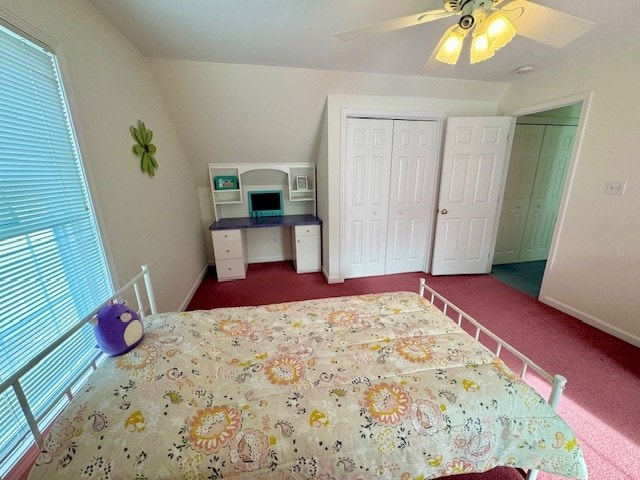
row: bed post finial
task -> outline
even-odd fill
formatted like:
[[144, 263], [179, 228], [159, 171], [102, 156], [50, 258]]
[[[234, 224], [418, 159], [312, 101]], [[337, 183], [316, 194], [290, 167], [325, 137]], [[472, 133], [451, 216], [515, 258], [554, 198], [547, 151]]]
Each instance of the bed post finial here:
[[552, 389], [550, 393], [548, 402], [553, 409], [556, 410], [565, 387], [568, 380], [562, 375], [556, 374], [553, 378], [553, 382]]
[[158, 313], [150, 275], [149, 269], [147, 264], [141, 266], [141, 268], [143, 275], [144, 282], [148, 297], [149, 306], [152, 314]]
[[426, 280], [424, 278], [420, 278], [420, 282], [419, 291], [420, 296], [424, 296], [424, 292], [426, 284]]

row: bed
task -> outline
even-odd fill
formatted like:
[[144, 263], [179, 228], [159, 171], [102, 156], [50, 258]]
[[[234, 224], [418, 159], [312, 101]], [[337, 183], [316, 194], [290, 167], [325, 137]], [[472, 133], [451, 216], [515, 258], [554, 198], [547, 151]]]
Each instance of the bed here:
[[[492, 352], [478, 341], [478, 335], [495, 337], [478, 325], [471, 336], [457, 323], [470, 317], [447, 303], [422, 283], [420, 293], [400, 292], [323, 299], [259, 306], [147, 315], [143, 342], [126, 354], [105, 360], [41, 441], [40, 453], [30, 475], [31, 480], [64, 478], [155, 479], [358, 479], [429, 479], [470, 472], [483, 472], [500, 465], [530, 469], [529, 479], [541, 470], [572, 478], [588, 478], [580, 444], [569, 427], [553, 410], [565, 380], [558, 376], [549, 404], [499, 359], [500, 350], [512, 348], [502, 342]], [[540, 368], [528, 360], [522, 370]]]

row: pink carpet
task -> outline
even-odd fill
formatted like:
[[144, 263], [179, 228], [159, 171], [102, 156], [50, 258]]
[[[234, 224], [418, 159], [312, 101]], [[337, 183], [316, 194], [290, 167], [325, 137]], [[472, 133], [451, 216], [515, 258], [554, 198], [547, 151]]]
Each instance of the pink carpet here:
[[[424, 277], [429, 285], [539, 364], [549, 372], [561, 374], [568, 378], [568, 385], [559, 407], [559, 412], [575, 431], [583, 446], [591, 480], [640, 480], [640, 349], [600, 331], [543, 304], [531, 297], [503, 284], [489, 275], [434, 277], [418, 273], [351, 279], [341, 284], [328, 285], [321, 274], [296, 275], [290, 262], [251, 264], [245, 281], [218, 283], [213, 270], [208, 273], [187, 309], [205, 309], [229, 306], [252, 305], [335, 296], [403, 290], [417, 291], [419, 278]], [[522, 475], [516, 470], [501, 468], [484, 474], [449, 477], [458, 480], [522, 480]], [[532, 377], [531, 381], [544, 395], [548, 390]], [[557, 479], [561, 477], [540, 473], [539, 480]]]

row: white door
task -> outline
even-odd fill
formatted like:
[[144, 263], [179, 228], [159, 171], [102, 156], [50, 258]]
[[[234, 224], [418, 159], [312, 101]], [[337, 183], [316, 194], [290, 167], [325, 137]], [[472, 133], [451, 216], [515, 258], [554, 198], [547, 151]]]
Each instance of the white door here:
[[388, 208], [392, 144], [393, 120], [386, 120], [348, 118], [346, 126], [345, 167], [345, 177], [343, 235], [341, 235], [341, 272], [344, 278], [360, 277], [384, 274], [386, 249]]
[[513, 117], [461, 117], [448, 119], [445, 141], [435, 234], [432, 270], [432, 275], [490, 273], [496, 237], [500, 195], [504, 187], [506, 159], [513, 122]]
[[571, 159], [576, 130], [576, 126], [560, 126], [548, 125], [545, 129], [544, 140], [542, 146], [523, 238], [519, 261], [521, 262], [543, 260], [547, 258], [557, 218], [557, 213], [563, 192], [567, 169]]
[[437, 121], [407, 121], [395, 120], [394, 124], [393, 137], [393, 147], [390, 186], [386, 264], [385, 273], [390, 274], [425, 270], [425, 262], [428, 257], [430, 242], [429, 230], [433, 216], [436, 186], [437, 158], [437, 147], [436, 143], [438, 127]]
[[545, 130], [545, 125], [515, 125], [514, 135], [500, 217], [494, 256], [493, 265], [518, 262], [535, 176]]

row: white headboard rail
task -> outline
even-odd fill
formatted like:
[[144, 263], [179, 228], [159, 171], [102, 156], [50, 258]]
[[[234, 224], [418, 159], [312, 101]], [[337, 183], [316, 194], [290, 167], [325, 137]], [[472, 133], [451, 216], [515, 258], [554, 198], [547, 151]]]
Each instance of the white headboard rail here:
[[[426, 298], [445, 314], [457, 322], [458, 326], [463, 327], [465, 321], [473, 326], [475, 331], [474, 338], [479, 341], [481, 333], [493, 340], [496, 344], [494, 354], [499, 358], [503, 349], [507, 350], [521, 362], [520, 376], [523, 380], [528, 369], [535, 371], [539, 376], [551, 385], [551, 390], [547, 401], [552, 408], [556, 410], [562, 394], [567, 383], [567, 379], [561, 375], [553, 375], [549, 373], [515, 348], [482, 325], [470, 315], [465, 312], [454, 305], [427, 285], [426, 281], [423, 277], [420, 281], [420, 287], [419, 291], [420, 295]], [[528, 480], [535, 480], [537, 477], [537, 470], [529, 470], [527, 477]], [[457, 315], [452, 316], [447, 313], [451, 310]], [[429, 292], [429, 296], [425, 297], [425, 291]], [[442, 305], [435, 303], [436, 298]]]
[[30, 429], [31, 433], [35, 439], [38, 447], [42, 446], [43, 434], [38, 425], [39, 420], [47, 417], [53, 408], [65, 395], [70, 401], [73, 396], [72, 387], [91, 370], [95, 370], [97, 366], [97, 360], [105, 354], [98, 350], [96, 354], [85, 368], [69, 382], [68, 387], [51, 402], [49, 407], [41, 414], [40, 419], [36, 419], [31, 409], [21, 383], [21, 378], [63, 343], [92, 319], [103, 306], [116, 299], [121, 300], [133, 290], [136, 302], [136, 309], [142, 320], [146, 315], [144, 298], [139, 287], [140, 279], [144, 282], [147, 305], [151, 314], [157, 313], [157, 308], [148, 266], [143, 264], [140, 272], [125, 285], [106, 299], [91, 312], [59, 338], [42, 351], [24, 366], [0, 384], [0, 394], [13, 387], [13, 389]]

